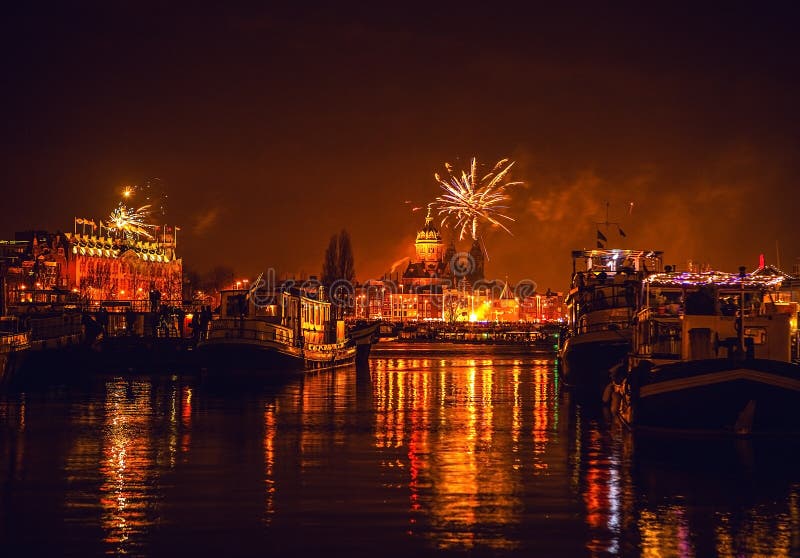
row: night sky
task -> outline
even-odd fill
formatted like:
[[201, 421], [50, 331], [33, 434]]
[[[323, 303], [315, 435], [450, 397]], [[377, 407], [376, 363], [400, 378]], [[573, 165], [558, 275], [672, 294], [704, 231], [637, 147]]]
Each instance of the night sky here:
[[352, 235], [358, 279], [378, 278], [398, 259], [413, 254], [413, 238], [425, 215], [411, 210], [440, 194], [432, 175], [448, 161], [458, 166], [473, 156], [488, 164], [507, 156], [517, 161], [513, 178], [527, 184], [512, 190], [513, 237], [499, 230], [485, 231], [489, 278], [534, 279], [542, 288], [565, 289], [571, 269], [570, 250], [595, 246], [595, 222], [605, 220], [605, 203], [628, 237], [609, 231], [610, 246], [665, 250], [665, 261], [683, 268], [690, 259], [733, 272], [740, 265], [757, 266], [759, 252], [789, 271], [800, 255], [796, 220], [800, 161], [797, 17], [773, 4], [660, 5], [616, 3], [556, 12], [526, 5], [454, 3], [433, 8], [392, 2], [362, 10], [322, 7], [305, 2], [237, 9], [166, 8], [139, 2], [23, 9], [2, 16], [3, 81], [2, 238], [30, 228], [71, 230], [73, 216], [103, 218], [117, 204], [122, 186], [158, 177], [169, 192], [167, 222], [180, 225], [179, 248], [186, 267], [202, 271], [221, 263], [251, 276], [270, 266], [282, 272], [318, 274], [329, 237], [344, 226]]

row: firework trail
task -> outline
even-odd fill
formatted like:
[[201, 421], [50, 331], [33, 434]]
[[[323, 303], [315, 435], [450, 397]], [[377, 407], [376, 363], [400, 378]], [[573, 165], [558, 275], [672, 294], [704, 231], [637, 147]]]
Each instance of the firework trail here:
[[510, 234], [512, 233], [501, 220], [512, 221], [515, 220], [501, 211], [509, 207], [504, 203], [511, 199], [505, 192], [508, 187], [522, 184], [522, 182], [506, 182], [506, 178], [514, 162], [504, 158], [497, 162], [489, 173], [479, 179], [476, 158], [472, 157], [469, 171], [462, 170], [460, 176], [454, 173], [453, 167], [449, 163], [445, 164], [449, 177], [442, 177], [437, 172], [434, 176], [444, 193], [435, 199], [434, 205], [442, 219], [442, 227], [451, 221], [455, 230], [459, 230], [460, 240], [469, 234], [473, 240], [477, 240], [479, 224], [488, 223], [498, 226]]

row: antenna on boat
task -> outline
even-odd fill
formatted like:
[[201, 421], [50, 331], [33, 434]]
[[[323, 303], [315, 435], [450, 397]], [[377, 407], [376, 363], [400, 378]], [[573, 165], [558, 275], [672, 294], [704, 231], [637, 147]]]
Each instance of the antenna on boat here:
[[[602, 249], [606, 247], [606, 243], [608, 240], [607, 234], [611, 225], [616, 226], [619, 237], [625, 238], [627, 235], [621, 227], [619, 222], [610, 222], [609, 211], [610, 203], [607, 199], [605, 203], [606, 207], [606, 220], [603, 222], [596, 222], [597, 232], [597, 248]], [[605, 229], [605, 234], [600, 230], [601, 224]]]

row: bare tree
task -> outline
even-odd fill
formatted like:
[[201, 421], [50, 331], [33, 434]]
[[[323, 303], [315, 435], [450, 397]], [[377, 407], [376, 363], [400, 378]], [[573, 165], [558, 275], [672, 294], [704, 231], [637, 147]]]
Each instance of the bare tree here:
[[342, 317], [345, 306], [348, 306], [350, 296], [352, 292], [352, 284], [355, 278], [354, 258], [349, 234], [343, 228], [338, 235], [334, 234], [330, 239], [324, 258], [321, 276], [321, 281], [331, 297], [337, 317]]

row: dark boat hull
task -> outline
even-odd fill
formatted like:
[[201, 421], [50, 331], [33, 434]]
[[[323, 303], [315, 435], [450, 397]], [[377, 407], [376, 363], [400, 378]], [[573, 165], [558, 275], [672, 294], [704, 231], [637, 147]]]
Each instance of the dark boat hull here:
[[278, 376], [292, 375], [306, 371], [350, 365], [356, 361], [356, 347], [350, 347], [337, 351], [305, 351], [292, 347], [284, 347], [278, 344], [269, 344], [226, 341], [222, 343], [208, 343], [200, 345], [197, 350], [197, 362], [199, 367], [213, 374], [237, 375]]
[[575, 389], [590, 391], [600, 394], [610, 381], [610, 372], [612, 368], [624, 362], [631, 348], [630, 332], [623, 330], [613, 330], [586, 334], [569, 338], [565, 342], [560, 353], [561, 372], [565, 386]]
[[778, 432], [800, 433], [800, 366], [783, 362], [766, 360], [735, 361], [731, 360], [713, 359], [660, 366], [647, 373], [647, 377], [633, 380], [625, 395], [620, 414], [632, 427], [648, 429], [720, 432], [739, 434]]
[[23, 350], [19, 351], [9, 351], [0, 353], [0, 386], [12, 381], [16, 376], [23, 365], [27, 350]]

